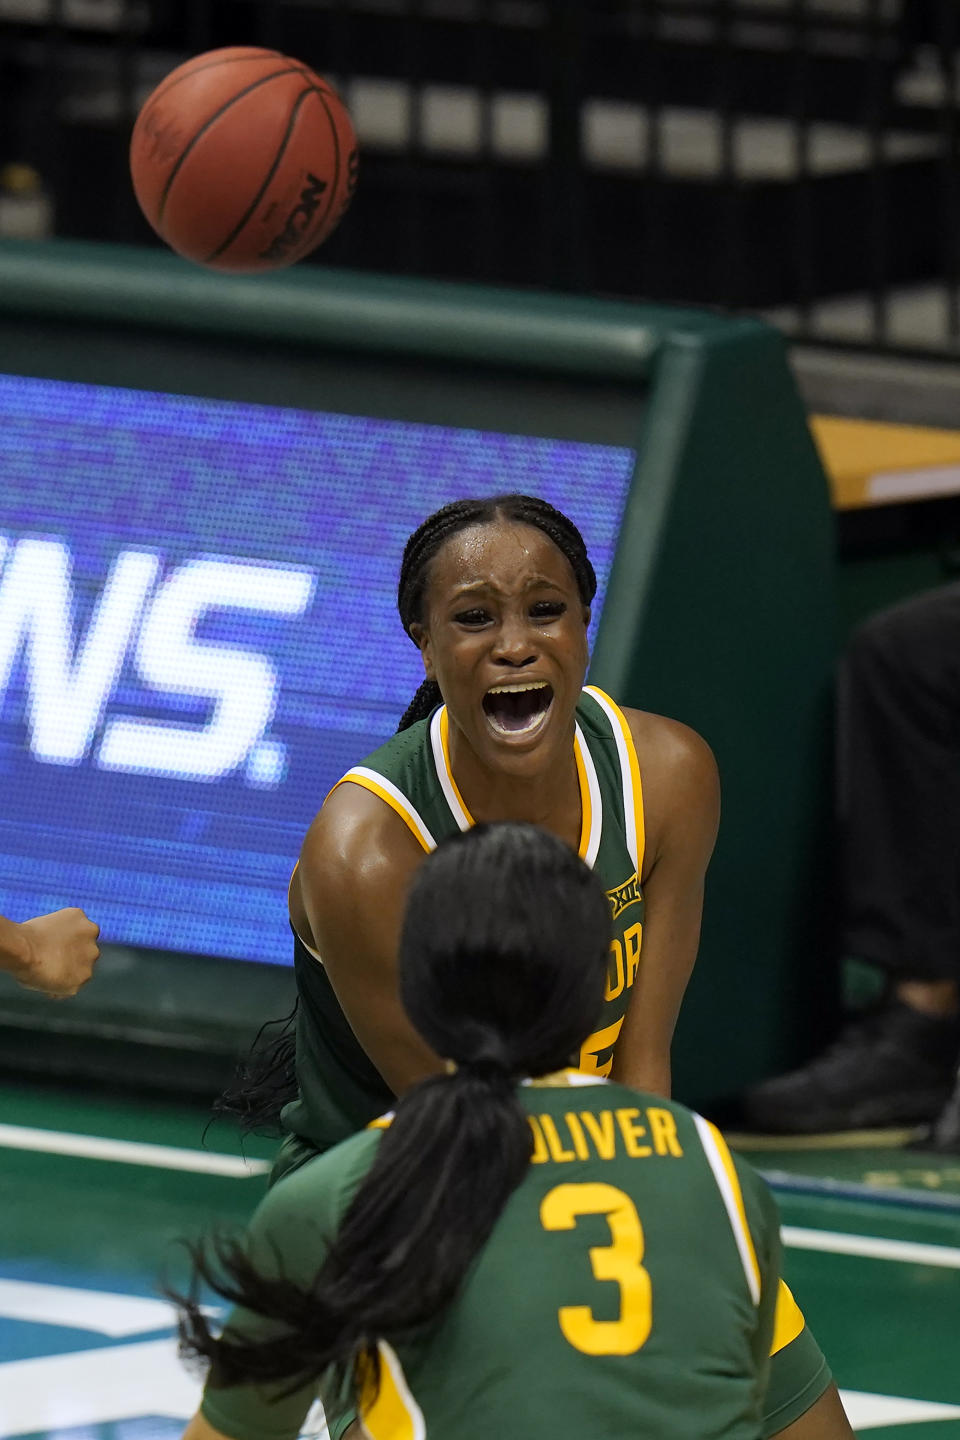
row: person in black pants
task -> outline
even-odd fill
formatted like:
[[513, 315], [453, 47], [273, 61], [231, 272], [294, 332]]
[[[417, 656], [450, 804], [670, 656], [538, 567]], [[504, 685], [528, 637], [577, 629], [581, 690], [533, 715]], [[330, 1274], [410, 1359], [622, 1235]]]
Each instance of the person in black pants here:
[[841, 662], [837, 696], [838, 760], [838, 815], [842, 861], [842, 954], [869, 962], [884, 972], [885, 986], [880, 1004], [853, 1016], [830, 1047], [799, 1070], [760, 1083], [744, 1096], [744, 1109], [752, 1127], [778, 1133], [806, 1133], [928, 1123], [930, 1147], [960, 1152], [960, 1083], [956, 1082], [960, 1047], [960, 585], [952, 583], [876, 614], [856, 631]]

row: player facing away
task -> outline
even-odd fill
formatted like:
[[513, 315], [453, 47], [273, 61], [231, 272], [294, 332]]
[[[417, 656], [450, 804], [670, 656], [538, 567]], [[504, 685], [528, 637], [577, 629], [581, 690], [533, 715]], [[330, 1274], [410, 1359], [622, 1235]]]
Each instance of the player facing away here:
[[[198, 1273], [235, 1304], [221, 1337], [214, 1339], [196, 1295], [180, 1309], [185, 1350], [213, 1362], [200, 1411], [187, 1428], [186, 1440], [294, 1440], [319, 1390], [332, 1417], [354, 1403], [360, 1413], [353, 1434], [379, 1440], [487, 1440], [494, 1434], [537, 1440], [634, 1440], [639, 1434], [663, 1440], [759, 1440], [763, 1434], [791, 1433], [798, 1413], [827, 1391], [830, 1375], [765, 1427], [770, 1350], [777, 1344], [780, 1245], [776, 1206], [759, 1176], [730, 1153], [716, 1128], [678, 1104], [563, 1066], [578, 1053], [605, 1001], [612, 909], [600, 881], [563, 841], [530, 824], [480, 825], [440, 846], [421, 866], [411, 888], [399, 945], [399, 991], [410, 1022], [448, 1065], [404, 1094], [392, 1112], [271, 1188], [241, 1242], [218, 1244], [216, 1263], [198, 1253]], [[816, 1435], [831, 1440], [852, 1435], [832, 1387]]]

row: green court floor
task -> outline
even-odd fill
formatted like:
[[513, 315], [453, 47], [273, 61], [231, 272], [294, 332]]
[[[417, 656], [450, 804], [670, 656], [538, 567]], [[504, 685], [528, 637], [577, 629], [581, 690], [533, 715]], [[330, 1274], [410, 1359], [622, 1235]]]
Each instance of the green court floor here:
[[877, 1131], [848, 1135], [817, 1135], [806, 1137], [768, 1137], [728, 1134], [728, 1141], [782, 1189], [794, 1182], [806, 1181], [809, 1189], [821, 1188], [837, 1194], [858, 1195], [914, 1205], [953, 1208], [960, 1220], [960, 1155], [935, 1154], [909, 1142], [922, 1135], [922, 1130]]
[[[242, 1157], [232, 1129], [214, 1126], [202, 1142], [203, 1111], [135, 1100], [113, 1101], [5, 1086], [0, 1089], [0, 1437], [54, 1437], [58, 1440], [173, 1440], [193, 1410], [200, 1386], [176, 1359], [170, 1310], [157, 1294], [157, 1275], [183, 1276], [179, 1238], [244, 1221], [263, 1192], [271, 1141], [253, 1141]], [[899, 1185], [880, 1186], [880, 1194], [832, 1194], [782, 1167], [775, 1178], [784, 1226], [786, 1276], [834, 1369], [856, 1429], [889, 1440], [960, 1440], [960, 1209], [920, 1194], [911, 1200]], [[755, 1162], [776, 1172], [775, 1157], [756, 1155]], [[886, 1167], [889, 1175], [903, 1168], [903, 1155]]]

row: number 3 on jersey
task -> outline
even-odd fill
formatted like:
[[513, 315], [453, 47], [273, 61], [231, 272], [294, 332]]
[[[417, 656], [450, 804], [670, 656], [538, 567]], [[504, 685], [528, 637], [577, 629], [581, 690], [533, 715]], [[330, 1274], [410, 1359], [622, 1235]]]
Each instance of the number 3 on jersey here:
[[624, 1192], [606, 1183], [561, 1184], [548, 1192], [540, 1206], [540, 1222], [546, 1231], [574, 1230], [580, 1216], [604, 1215], [612, 1236], [611, 1244], [591, 1247], [590, 1256], [593, 1275], [599, 1281], [614, 1281], [620, 1288], [620, 1317], [613, 1321], [596, 1321], [589, 1306], [563, 1306], [557, 1313], [562, 1334], [573, 1347], [589, 1355], [629, 1355], [643, 1347], [652, 1329], [652, 1289], [649, 1273], [643, 1268], [644, 1236], [641, 1220], [631, 1199]]

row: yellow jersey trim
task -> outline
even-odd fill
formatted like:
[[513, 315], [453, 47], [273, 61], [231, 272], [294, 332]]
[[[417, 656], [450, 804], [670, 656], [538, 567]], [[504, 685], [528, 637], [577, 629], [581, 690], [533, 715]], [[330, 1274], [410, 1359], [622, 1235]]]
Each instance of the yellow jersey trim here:
[[[449, 714], [445, 704], [439, 713], [439, 733], [442, 756], [447, 781], [469, 829], [476, 823], [465, 805], [452, 771], [449, 754]], [[457, 816], [458, 823], [461, 823], [461, 817]], [[456, 815], [456, 808], [451, 806]], [[441, 783], [444, 777], [440, 775]]]
[[353, 783], [376, 795], [398, 814], [424, 850], [428, 853], [436, 848], [436, 842], [422, 818], [404, 794], [391, 781], [364, 767], [355, 767], [347, 772], [332, 789], [330, 793], [344, 783]]
[[582, 828], [578, 853], [590, 869], [594, 868], [601, 844], [603, 827], [603, 804], [599, 781], [594, 760], [579, 724], [575, 721], [574, 742], [574, 753], [578, 768], [578, 778], [581, 788]]
[[585, 860], [588, 850], [592, 827], [592, 805], [586, 769], [578, 734], [574, 735], [574, 756], [576, 765], [581, 798], [582, 819], [581, 834], [578, 850], [579, 859]]
[[[577, 725], [574, 737], [574, 754], [580, 791], [582, 819], [578, 855], [592, 866], [599, 848], [600, 796], [592, 759], [585, 741]], [[466, 806], [452, 771], [449, 746], [449, 714], [445, 704], [431, 724], [430, 738], [438, 777], [448, 805], [461, 831], [472, 826], [476, 823]]]
[[753, 1302], [758, 1305], [761, 1295], [761, 1274], [747, 1218], [738, 1176], [727, 1145], [716, 1126], [695, 1113], [694, 1120], [706, 1155], [712, 1169], [728, 1214]]
[[374, 1395], [370, 1385], [365, 1385], [361, 1394], [358, 1407], [364, 1432], [372, 1440], [426, 1440], [426, 1426], [423, 1414], [408, 1386], [400, 1360], [390, 1345], [381, 1339], [378, 1343], [379, 1359], [379, 1385]]
[[[621, 769], [621, 780], [624, 797], [625, 824], [632, 815], [633, 835], [628, 838], [628, 847], [636, 861], [638, 880], [642, 880], [645, 849], [645, 830], [642, 783], [635, 743], [627, 720], [620, 708], [613, 699], [595, 685], [585, 686], [585, 692], [601, 705], [613, 725]], [[634, 843], [629, 845], [631, 837]]]
[[793, 1341], [805, 1329], [805, 1319], [787, 1284], [780, 1279], [775, 1312], [774, 1330], [770, 1352], [772, 1357]]

